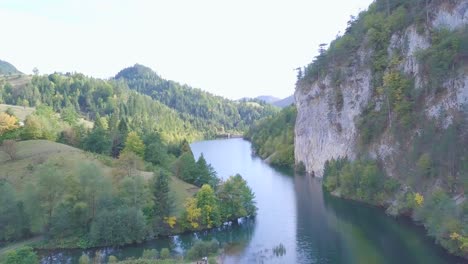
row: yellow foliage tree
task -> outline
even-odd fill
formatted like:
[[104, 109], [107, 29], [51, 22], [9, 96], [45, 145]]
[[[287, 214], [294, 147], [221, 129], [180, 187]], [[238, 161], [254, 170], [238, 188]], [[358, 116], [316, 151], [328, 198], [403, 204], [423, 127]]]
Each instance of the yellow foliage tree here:
[[450, 235], [450, 237], [451, 239], [459, 242], [459, 247], [462, 251], [467, 252], [468, 252], [468, 237], [465, 237], [461, 235], [456, 232], [452, 232]]
[[419, 193], [415, 193], [414, 198], [417, 205], [417, 206], [421, 206], [422, 205], [424, 201], [424, 197]]
[[185, 213], [186, 219], [186, 221], [190, 224], [192, 228], [198, 228], [199, 226], [199, 220], [201, 216], [201, 209], [197, 207], [197, 200], [194, 198], [188, 198], [186, 201], [185, 205], [186, 215]]
[[168, 217], [164, 217], [164, 221], [169, 225], [171, 229], [174, 228], [174, 227], [176, 223], [177, 218], [175, 216], [172, 216]]
[[2, 112], [1, 114], [0, 112], [0, 135], [2, 135], [4, 133], [15, 129], [18, 128], [17, 121], [16, 117], [10, 115], [6, 113]]

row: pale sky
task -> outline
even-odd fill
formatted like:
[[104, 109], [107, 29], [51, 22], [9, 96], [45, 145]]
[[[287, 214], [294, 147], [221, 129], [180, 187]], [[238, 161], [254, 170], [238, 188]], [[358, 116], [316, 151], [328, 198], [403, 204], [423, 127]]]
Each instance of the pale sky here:
[[64, 72], [80, 72], [93, 77], [106, 78], [112, 77], [123, 68], [139, 63], [150, 67], [163, 77], [233, 99], [263, 95], [271, 95], [283, 98], [293, 93], [296, 76], [295, 68], [307, 65], [316, 56], [319, 43], [329, 43], [339, 32], [343, 32], [350, 17], [366, 9], [373, 0], [325, 0], [321, 1], [307, 0], [237, 0], [233, 1], [213, 0], [40, 0], [0, 0], [0, 22], [1, 28], [0, 59], [8, 61], [25, 73], [32, 73], [32, 68], [37, 67], [41, 73]]

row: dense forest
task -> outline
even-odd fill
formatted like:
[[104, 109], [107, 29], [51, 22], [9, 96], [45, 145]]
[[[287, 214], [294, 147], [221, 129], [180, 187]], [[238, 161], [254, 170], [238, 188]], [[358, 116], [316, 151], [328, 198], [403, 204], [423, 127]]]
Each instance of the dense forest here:
[[177, 111], [182, 120], [189, 122], [193, 127], [202, 132], [207, 137], [213, 137], [217, 135], [224, 135], [228, 133], [237, 134], [241, 134], [258, 119], [269, 116], [277, 112], [277, 108], [260, 100], [249, 99], [249, 100], [232, 101], [186, 85], [182, 85], [176, 82], [163, 79], [148, 67], [137, 64], [119, 72], [115, 77], [116, 80], [124, 80], [131, 89], [150, 96], [154, 99]]
[[255, 122], [246, 133], [245, 137], [251, 141], [256, 154], [263, 158], [268, 160], [269, 163], [276, 166], [293, 168], [295, 163], [294, 154], [294, 128], [296, 117], [296, 110], [295, 106], [290, 106], [285, 108], [284, 108], [278, 113], [271, 117], [268, 117]]

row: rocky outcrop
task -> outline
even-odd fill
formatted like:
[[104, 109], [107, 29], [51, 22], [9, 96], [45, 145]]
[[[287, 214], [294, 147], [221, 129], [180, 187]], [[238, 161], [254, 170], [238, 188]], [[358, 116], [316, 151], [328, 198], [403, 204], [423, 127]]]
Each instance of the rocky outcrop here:
[[[313, 81], [299, 80], [297, 84], [295, 95], [295, 101], [297, 109], [297, 116], [295, 130], [295, 157], [296, 163], [303, 162], [307, 172], [312, 173], [316, 176], [322, 177], [324, 164], [329, 159], [347, 156], [350, 160], [356, 158], [358, 150], [359, 131], [357, 127], [357, 121], [369, 104], [374, 95], [372, 84], [372, 76], [368, 58], [371, 54], [364, 40], [352, 66], [340, 67], [345, 76], [339, 85], [334, 84], [332, 74], [327, 74]], [[443, 117], [441, 126], [446, 127], [450, 125], [454, 114], [459, 111], [468, 111], [468, 76], [466, 66], [458, 75], [443, 83], [444, 92], [436, 96], [428, 95], [424, 100], [424, 112], [428, 118], [438, 118]], [[416, 58], [417, 52], [430, 46], [431, 40], [427, 29], [418, 33], [416, 25], [412, 25], [392, 35], [387, 52], [390, 59], [395, 52], [400, 52], [402, 58], [397, 67], [403, 72], [414, 79], [415, 90], [420, 89], [429, 81], [419, 74], [421, 66]], [[432, 29], [443, 28], [455, 30], [468, 24], [468, 1], [447, 1], [447, 3], [439, 5], [436, 10], [432, 10], [431, 21], [430, 25]], [[383, 160], [387, 174], [392, 176], [395, 157], [405, 149], [397, 144], [389, 133], [386, 132], [366, 150], [369, 155]], [[378, 102], [375, 107], [379, 107]]]

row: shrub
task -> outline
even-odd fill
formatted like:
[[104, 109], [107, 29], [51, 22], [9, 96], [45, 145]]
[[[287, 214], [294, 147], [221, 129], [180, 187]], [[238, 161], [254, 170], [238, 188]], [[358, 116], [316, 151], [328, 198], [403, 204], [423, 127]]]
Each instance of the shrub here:
[[170, 258], [170, 252], [168, 248], [162, 248], [160, 254], [161, 259], [166, 259]]

